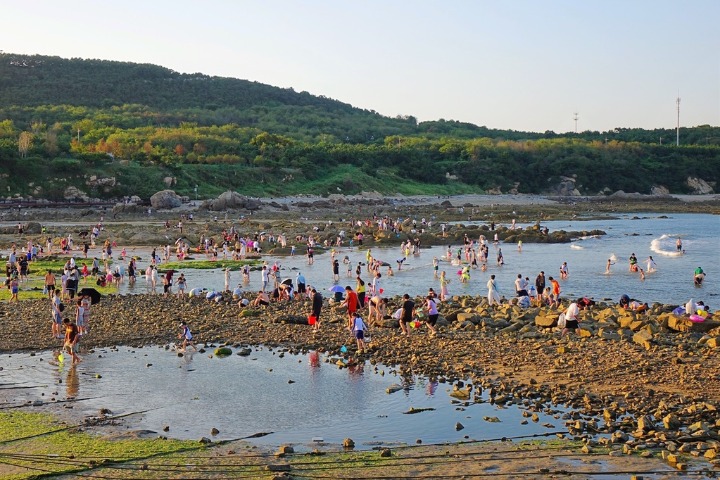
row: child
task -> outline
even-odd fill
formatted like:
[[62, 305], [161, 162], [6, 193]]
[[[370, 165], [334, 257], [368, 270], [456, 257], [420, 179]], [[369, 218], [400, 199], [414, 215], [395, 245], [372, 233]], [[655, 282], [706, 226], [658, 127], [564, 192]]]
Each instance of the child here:
[[354, 311], [354, 317], [351, 321], [350, 330], [352, 331], [357, 342], [357, 353], [364, 353], [366, 346], [364, 339], [364, 332], [367, 328], [365, 324], [358, 311]]
[[183, 343], [178, 351], [184, 351], [188, 345], [192, 347], [196, 352], [197, 349], [193, 341], [193, 336], [189, 328], [185, 322], [181, 322], [179, 326], [182, 330], [180, 334], [178, 335], [178, 339], [183, 339]]
[[75, 364], [81, 361], [81, 360], [77, 353], [78, 351], [78, 347], [77, 343], [79, 339], [79, 334], [77, 325], [72, 322], [69, 318], [64, 318], [63, 323], [65, 326], [65, 331], [64, 350], [72, 357], [72, 364]]

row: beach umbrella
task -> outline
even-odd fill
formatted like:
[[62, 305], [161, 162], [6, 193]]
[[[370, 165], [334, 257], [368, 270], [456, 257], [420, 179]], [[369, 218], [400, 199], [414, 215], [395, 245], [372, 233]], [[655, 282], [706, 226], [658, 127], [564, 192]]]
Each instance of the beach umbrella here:
[[342, 286], [338, 285], [335, 285], [327, 290], [331, 291], [329, 292], [337, 293], [341, 293], [345, 291], [345, 290]]
[[282, 284], [283, 284], [291, 286], [293, 282], [291, 278], [288, 278], [284, 280], [283, 279]]
[[88, 296], [91, 300], [91, 304], [97, 304], [100, 300], [102, 296], [100, 292], [93, 288], [82, 288], [78, 293], [79, 296]]

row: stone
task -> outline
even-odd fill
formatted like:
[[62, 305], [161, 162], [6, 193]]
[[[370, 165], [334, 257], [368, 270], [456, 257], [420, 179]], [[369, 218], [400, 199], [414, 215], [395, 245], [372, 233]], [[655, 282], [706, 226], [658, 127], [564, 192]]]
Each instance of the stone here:
[[380, 452], [380, 457], [386, 458], [392, 456], [392, 452], [391, 449], [387, 448], [383, 448]]
[[641, 330], [633, 335], [633, 342], [642, 346], [647, 350], [651, 349], [652, 334], [645, 330]]
[[675, 414], [671, 413], [662, 418], [664, 427], [668, 430], [674, 430], [680, 427], [681, 424], [678, 418]]
[[347, 449], [351, 449], [355, 447], [355, 442], [350, 438], [345, 438], [343, 441], [343, 447]]
[[166, 209], [170, 209], [179, 207], [182, 205], [182, 201], [180, 197], [174, 191], [170, 190], [164, 190], [157, 192], [151, 196], [150, 200], [152, 208], [157, 210]]
[[552, 315], [548, 316], [542, 315], [537, 315], [535, 318], [535, 325], [542, 328], [550, 328], [556, 326], [558, 317], [557, 315], [552, 316]]

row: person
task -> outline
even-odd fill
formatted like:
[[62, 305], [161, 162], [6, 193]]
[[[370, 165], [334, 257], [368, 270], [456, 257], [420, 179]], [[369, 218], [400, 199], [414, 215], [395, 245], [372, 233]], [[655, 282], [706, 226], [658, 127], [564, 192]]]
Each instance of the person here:
[[619, 302], [619, 306], [624, 309], [628, 309], [631, 300], [629, 296], [627, 294], [623, 294], [620, 298]]
[[261, 280], [262, 284], [261, 291], [263, 291], [264, 292], [267, 288], [269, 281], [269, 273], [267, 268], [267, 264], [262, 266], [261, 275]]
[[504, 260], [501, 248], [498, 248], [497, 259], [497, 265], [500, 266], [504, 265]]
[[566, 279], [568, 276], [568, 267], [567, 262], [563, 262], [560, 268], [560, 273], [561, 279]]
[[694, 274], [694, 283], [696, 286], [700, 286], [703, 282], [706, 275], [702, 268], [699, 266], [695, 269]]
[[497, 288], [495, 280], [495, 276], [493, 273], [487, 283], [488, 292], [487, 297], [489, 306], [492, 306], [494, 303], [499, 305], [501, 300]]
[[633, 272], [637, 271], [638, 267], [637, 266], [637, 258], [633, 252], [629, 258], [629, 271]]
[[350, 324], [348, 328], [352, 331], [357, 342], [357, 353], [364, 353], [366, 346], [364, 339], [365, 337], [364, 333], [367, 328], [359, 312], [357, 310], [353, 315], [350, 320]]
[[680, 237], [678, 237], [676, 241], [676, 251], [678, 252], [682, 252], [682, 242]]
[[428, 327], [431, 336], [437, 335], [437, 330], [436, 325], [439, 315], [434, 295], [427, 295], [425, 302], [425, 306], [424, 310], [427, 315], [427, 318], [425, 322]]
[[650, 255], [646, 261], [646, 269], [648, 273], [653, 272], [656, 270], [657, 266], [652, 256]]
[[[368, 320], [371, 325], [375, 325], [380, 323], [383, 319], [386, 313], [386, 311], [388, 300], [387, 298], [382, 298], [378, 295], [374, 295], [368, 302]], [[377, 320], [377, 323], [374, 321]]]
[[552, 277], [548, 277], [552, 287], [551, 307], [559, 307], [560, 303], [560, 287], [559, 282]]
[[434, 257], [432, 263], [434, 274], [434, 278], [437, 279], [439, 274], [438, 275], [439, 265], [439, 261], [437, 257]]
[[178, 290], [177, 295], [178, 297], [182, 297], [184, 295], [187, 283], [186, 278], [185, 278], [183, 273], [181, 273], [178, 278], [176, 283], [177, 285]]
[[193, 336], [190, 329], [185, 322], [180, 322], [179, 326], [182, 332], [178, 335], [178, 339], [182, 339], [183, 342], [178, 351], [185, 351], [187, 346], [191, 346], [196, 352], [198, 348], [194, 345]]
[[575, 332], [579, 325], [577, 317], [579, 313], [579, 308], [577, 302], [572, 302], [568, 307], [564, 314], [565, 316], [565, 325], [562, 330], [561, 335], [562, 336], [566, 335], [569, 331]]
[[366, 296], [366, 286], [364, 280], [362, 280], [360, 276], [357, 276], [356, 281], [356, 290], [358, 297], [359, 307], [364, 309], [366, 301], [365, 302]]
[[612, 262], [612, 259], [608, 259], [607, 261], [606, 268], [606, 272], [604, 273], [609, 274], [610, 272], [610, 267], [616, 263]]
[[296, 278], [296, 287], [297, 297], [302, 301], [304, 301], [307, 294], [306, 287], [306, 280], [304, 276], [301, 272], [298, 272]]
[[78, 329], [78, 335], [85, 335], [85, 317], [84, 312], [85, 308], [83, 304], [82, 299], [78, 299], [76, 302], [76, 312], [75, 323]]
[[335, 260], [332, 260], [332, 264], [333, 280], [336, 284], [339, 280], [339, 262], [337, 259], [333, 259]]
[[52, 334], [54, 338], [63, 338], [61, 331], [62, 323], [62, 313], [60, 309], [61, 301], [60, 297], [61, 293], [60, 289], [54, 289], [51, 293], [51, 304], [52, 326]]
[[396, 260], [396, 262], [398, 265], [397, 271], [398, 270], [399, 272], [402, 268], [402, 264], [406, 261], [406, 257], [402, 257], [402, 258]]
[[226, 267], [224, 271], [224, 291], [226, 292], [230, 291], [230, 274], [231, 270], [230, 267]]
[[269, 305], [270, 303], [270, 298], [268, 294], [264, 291], [260, 290], [257, 295], [255, 299], [252, 303], [253, 308], [254, 307], [265, 307]]
[[403, 296], [402, 312], [399, 321], [400, 328], [403, 335], [409, 336], [408, 324], [412, 322], [414, 313], [415, 305], [413, 301], [410, 298], [409, 294], [405, 293]]
[[527, 282], [523, 279], [522, 274], [518, 274], [516, 279], [514, 283], [515, 283], [515, 289], [517, 297], [522, 297], [529, 296], [527, 289]]
[[45, 276], [44, 285], [45, 283], [45, 289], [48, 295], [48, 298], [52, 299], [54, 295], [55, 289], [56, 278], [52, 271], [53, 270], [48, 270]]
[[311, 316], [315, 317], [315, 323], [313, 327], [314, 332], [320, 330], [320, 315], [323, 304], [323, 297], [314, 287], [310, 289], [312, 298]]
[[447, 298], [449, 294], [448, 289], [448, 287], [447, 287], [450, 282], [450, 280], [446, 278], [446, 272], [442, 271], [440, 275], [440, 301], [446, 301]]
[[82, 361], [78, 354], [78, 349], [79, 333], [77, 325], [68, 318], [64, 318], [63, 323], [65, 326], [65, 331], [64, 344], [63, 349], [72, 357], [72, 365]]
[[354, 315], [358, 310], [359, 305], [359, 301], [357, 293], [349, 286], [345, 286], [345, 299], [342, 303], [343, 306], [346, 306], [349, 319], [353, 319]]
[[546, 285], [544, 271], [542, 271], [536, 276], [535, 283], [536, 289], [538, 293], [538, 306], [542, 306], [542, 294], [544, 293]]
[[13, 274], [12, 278], [11, 278], [9, 286], [11, 293], [11, 299], [10, 297], [9, 302], [13, 301], [17, 302], [19, 301], [18, 297], [19, 289], [19, 283], [18, 279], [17, 274]]

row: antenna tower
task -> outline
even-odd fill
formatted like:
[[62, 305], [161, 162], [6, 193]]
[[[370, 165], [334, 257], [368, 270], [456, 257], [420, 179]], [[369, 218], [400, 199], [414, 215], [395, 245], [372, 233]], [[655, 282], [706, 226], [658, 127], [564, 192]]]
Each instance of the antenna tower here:
[[676, 138], [676, 146], [679, 146], [679, 142], [680, 136], [679, 138], [680, 117], [680, 102], [681, 100], [678, 93], [678, 96], [676, 100], [677, 110], [677, 117]]

